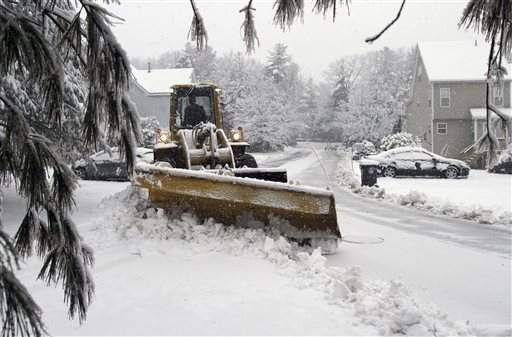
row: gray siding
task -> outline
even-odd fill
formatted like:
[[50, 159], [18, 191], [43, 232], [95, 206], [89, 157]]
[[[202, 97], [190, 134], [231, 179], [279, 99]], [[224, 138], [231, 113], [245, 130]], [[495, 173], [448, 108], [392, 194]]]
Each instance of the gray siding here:
[[[461, 159], [464, 157], [460, 154], [467, 146], [474, 143], [473, 136], [473, 122], [468, 119], [434, 119], [434, 144], [433, 153], [442, 154], [443, 149], [447, 146], [447, 152], [445, 153], [448, 157]], [[447, 134], [437, 134], [437, 122], [447, 123]]]
[[[464, 158], [460, 152], [475, 142], [475, 132], [480, 135], [479, 130], [475, 130], [473, 121], [470, 112], [470, 108], [481, 108], [485, 106], [486, 96], [486, 87], [484, 82], [439, 82], [433, 84], [434, 88], [434, 145], [433, 152], [440, 154], [444, 147], [448, 144], [448, 150], [447, 155], [454, 158]], [[450, 107], [440, 107], [440, 88], [450, 88]], [[504, 102], [503, 107], [510, 107], [510, 82], [505, 82], [503, 92]], [[437, 135], [436, 122], [446, 122], [448, 125], [448, 131], [447, 135]]]
[[[469, 108], [480, 108], [485, 106], [486, 98], [486, 91], [485, 82], [439, 82], [434, 84], [434, 119], [471, 119]], [[450, 107], [440, 107], [440, 88], [450, 88]], [[504, 85], [504, 90], [503, 94], [504, 98], [504, 107], [510, 107], [510, 82], [506, 82]]]
[[431, 147], [431, 141], [432, 137], [431, 132], [432, 109], [429, 101], [431, 97], [431, 85], [428, 79], [421, 57], [418, 57], [417, 68], [415, 71], [415, 81], [413, 85], [411, 101], [406, 108], [406, 131], [418, 137], [422, 140], [422, 146], [430, 151]]
[[170, 95], [149, 96], [134, 83], [131, 83], [130, 87], [129, 94], [133, 102], [136, 104], [138, 112], [141, 117], [152, 116], [156, 116], [159, 122], [161, 127], [168, 128], [169, 126], [170, 97]]

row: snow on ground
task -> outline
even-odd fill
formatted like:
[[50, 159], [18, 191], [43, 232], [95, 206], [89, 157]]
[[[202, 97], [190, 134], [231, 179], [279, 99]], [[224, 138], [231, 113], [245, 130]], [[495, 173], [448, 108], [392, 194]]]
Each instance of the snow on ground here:
[[481, 223], [505, 225], [509, 229], [512, 224], [512, 176], [503, 174], [494, 174], [481, 170], [471, 170], [469, 177], [465, 179], [421, 178], [396, 178], [378, 177], [378, 187], [360, 187], [360, 171], [358, 163], [351, 160], [347, 154], [340, 163], [338, 174], [339, 182], [343, 185], [349, 186], [351, 190], [363, 196], [367, 196], [406, 206], [427, 210], [433, 213], [476, 221]]
[[[50, 333], [57, 335], [138, 335], [142, 334], [219, 335], [371, 335], [380, 334], [441, 335], [472, 334], [471, 326], [453, 322], [433, 307], [423, 305], [410, 295], [405, 286], [396, 281], [384, 282], [366, 280], [362, 269], [354, 267], [339, 268], [326, 266], [326, 259], [316, 251], [311, 254], [294, 249], [287, 241], [259, 230], [237, 229], [208, 221], [202, 224], [192, 214], [176, 212], [166, 216], [162, 211], [147, 207], [145, 195], [131, 187], [101, 202], [102, 197], [124, 189], [125, 183], [83, 182], [78, 194], [79, 211], [75, 217], [85, 241], [95, 249], [96, 265], [93, 270], [96, 283], [96, 296], [84, 325], [67, 320], [61, 289], [48, 287], [35, 279], [42, 262], [34, 258], [24, 264], [19, 275], [43, 309]], [[5, 213], [22, 215], [23, 202], [18, 201], [5, 204]], [[19, 223], [11, 216], [8, 226], [12, 231]], [[12, 191], [6, 191], [6, 201], [14, 200]]]

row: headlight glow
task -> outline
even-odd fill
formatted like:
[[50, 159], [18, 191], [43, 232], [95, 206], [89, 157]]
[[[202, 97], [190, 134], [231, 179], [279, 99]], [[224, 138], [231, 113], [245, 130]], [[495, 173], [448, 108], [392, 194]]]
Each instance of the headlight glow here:
[[241, 140], [241, 136], [240, 133], [236, 132], [232, 134], [234, 135], [232, 136], [234, 141], [239, 141]]
[[170, 135], [168, 131], [165, 131], [163, 130], [159, 132], [158, 138], [159, 142], [163, 143], [167, 143], [170, 142]]

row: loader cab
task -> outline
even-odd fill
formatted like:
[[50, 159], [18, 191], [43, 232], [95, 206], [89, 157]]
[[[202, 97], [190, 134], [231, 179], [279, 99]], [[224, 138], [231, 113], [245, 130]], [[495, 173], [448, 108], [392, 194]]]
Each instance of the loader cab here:
[[175, 85], [171, 90], [171, 95], [170, 128], [172, 132], [176, 132], [180, 129], [190, 129], [196, 125], [199, 120], [196, 118], [190, 118], [190, 113], [201, 111], [200, 115], [204, 116], [202, 122], [209, 122], [216, 125], [218, 128], [222, 128], [222, 122], [220, 114], [218, 110], [219, 95], [220, 89], [213, 85], [207, 84], [191, 85]]

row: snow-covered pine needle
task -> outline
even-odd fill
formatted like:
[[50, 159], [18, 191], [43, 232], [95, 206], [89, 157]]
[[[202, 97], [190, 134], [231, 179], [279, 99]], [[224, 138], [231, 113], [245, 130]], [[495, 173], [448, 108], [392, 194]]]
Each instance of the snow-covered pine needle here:
[[[332, 17], [334, 22], [336, 17], [337, 4], [338, 0], [316, 0], [313, 10], [317, 13], [321, 13], [325, 16], [327, 12], [328, 11], [332, 9]], [[348, 11], [350, 10], [350, 0], [339, 0], [341, 6], [342, 6], [344, 2], [346, 6]]]
[[23, 285], [19, 281], [14, 274], [12, 270], [9, 270], [0, 264], [0, 320], [2, 323], [2, 337], [15, 337], [20, 336], [25, 337], [32, 336], [39, 337], [49, 335], [42, 321], [42, 311]]
[[275, 8], [274, 20], [274, 24], [278, 25], [282, 30], [284, 30], [292, 25], [295, 19], [298, 17], [301, 19], [303, 18], [304, 10], [304, 0], [276, 0], [273, 7]]
[[247, 6], [246, 6], [239, 11], [240, 13], [244, 12], [244, 20], [241, 26], [242, 35], [242, 39], [245, 44], [247, 53], [250, 54], [254, 52], [256, 44], [259, 46], [259, 40], [257, 34], [254, 20], [254, 16], [252, 12], [256, 10], [252, 6], [253, 0], [250, 0]]
[[188, 34], [188, 38], [192, 41], [196, 41], [196, 48], [199, 50], [203, 50], [207, 45], [208, 40], [207, 31], [204, 24], [204, 21], [198, 10], [194, 0], [190, 0], [191, 5], [193, 12], [193, 17], [190, 29]]

